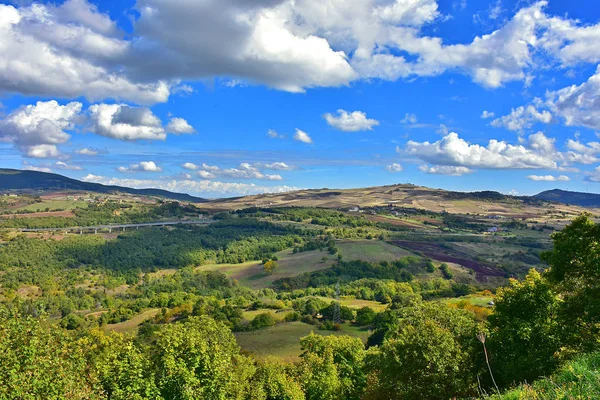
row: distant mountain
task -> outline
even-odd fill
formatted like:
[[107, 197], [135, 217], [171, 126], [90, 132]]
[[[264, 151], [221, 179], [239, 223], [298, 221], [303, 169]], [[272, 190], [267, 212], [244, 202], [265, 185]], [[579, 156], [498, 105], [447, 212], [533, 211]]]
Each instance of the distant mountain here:
[[600, 207], [600, 194], [566, 191], [558, 189], [545, 191], [534, 196], [536, 198], [541, 200], [558, 202], [566, 204], [575, 205], [586, 207]]
[[139, 189], [117, 186], [110, 186], [94, 183], [84, 182], [57, 174], [34, 171], [26, 171], [10, 169], [0, 169], [0, 191], [13, 190], [27, 190], [46, 191], [67, 190], [82, 191], [106, 194], [118, 192], [142, 196], [154, 196], [181, 201], [192, 202], [205, 202], [206, 200], [201, 198], [192, 196], [187, 194], [177, 193], [159, 189]]

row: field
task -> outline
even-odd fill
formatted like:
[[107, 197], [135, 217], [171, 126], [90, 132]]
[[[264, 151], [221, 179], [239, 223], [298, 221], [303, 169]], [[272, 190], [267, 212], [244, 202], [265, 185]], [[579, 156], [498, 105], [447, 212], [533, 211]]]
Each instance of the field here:
[[138, 326], [148, 319], [152, 318], [157, 315], [161, 310], [157, 308], [153, 308], [145, 311], [135, 316], [130, 320], [115, 324], [109, 324], [104, 326], [103, 328], [105, 332], [115, 332], [123, 334], [137, 331]]
[[[253, 261], [240, 264], [211, 264], [200, 267], [201, 270], [208, 270], [219, 271], [231, 278], [238, 280], [239, 284], [245, 286], [255, 289], [268, 288], [277, 279], [296, 276], [305, 273], [329, 268], [338, 259], [326, 252], [316, 251], [310, 251], [293, 254], [291, 250], [286, 250], [275, 254], [279, 259], [278, 263], [279, 267], [277, 271], [271, 275], [266, 274], [260, 261]], [[327, 261], [322, 261], [323, 256], [327, 258]]]
[[[339, 301], [341, 305], [356, 309], [358, 309], [366, 306], [371, 308], [378, 312], [384, 311], [387, 307], [387, 305], [374, 301], [359, 299], [351, 298], [347, 298], [341, 297]], [[330, 302], [335, 300], [330, 298], [319, 296], [314, 296], [325, 301], [329, 303]]]
[[414, 255], [414, 253], [379, 240], [344, 240], [336, 243], [336, 246], [340, 251], [345, 261], [362, 260], [371, 262], [394, 261], [404, 257]]
[[41, 212], [47, 209], [50, 211], [61, 210], [72, 210], [76, 208], [87, 208], [89, 203], [85, 201], [71, 200], [48, 200], [40, 203], [36, 203], [25, 206], [17, 209], [17, 211], [22, 211]]
[[448, 247], [443, 247], [437, 243], [423, 242], [415, 242], [403, 240], [397, 240], [392, 242], [393, 243], [401, 247], [409, 249], [413, 251], [419, 252], [428, 257], [437, 261], [453, 263], [461, 265], [476, 272], [478, 279], [483, 280], [488, 276], [504, 276], [504, 272], [491, 265], [477, 261], [472, 259], [466, 254], [459, 252]]
[[348, 335], [360, 338], [365, 341], [369, 335], [369, 331], [350, 325], [344, 324], [341, 331], [337, 332], [320, 330], [314, 326], [300, 322], [291, 322], [276, 325], [272, 327], [257, 331], [237, 333], [235, 335], [238, 343], [242, 349], [253, 354], [260, 359], [271, 357], [275, 357], [287, 361], [294, 361], [298, 359], [301, 353], [300, 338], [308, 335], [312, 332], [321, 335]]

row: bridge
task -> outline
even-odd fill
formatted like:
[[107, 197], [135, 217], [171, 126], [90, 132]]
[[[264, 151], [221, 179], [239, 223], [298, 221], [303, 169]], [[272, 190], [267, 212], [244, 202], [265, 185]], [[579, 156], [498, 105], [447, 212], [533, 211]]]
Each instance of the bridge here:
[[91, 226], [70, 227], [60, 228], [35, 228], [19, 229], [20, 232], [79, 232], [80, 234], [87, 233], [93, 233], [97, 234], [98, 232], [103, 230], [112, 233], [113, 230], [126, 232], [125, 231], [133, 229], [137, 229], [145, 227], [160, 227], [182, 225], [206, 225], [214, 222], [214, 220], [202, 219], [200, 220], [163, 221], [134, 224], [114, 224]]

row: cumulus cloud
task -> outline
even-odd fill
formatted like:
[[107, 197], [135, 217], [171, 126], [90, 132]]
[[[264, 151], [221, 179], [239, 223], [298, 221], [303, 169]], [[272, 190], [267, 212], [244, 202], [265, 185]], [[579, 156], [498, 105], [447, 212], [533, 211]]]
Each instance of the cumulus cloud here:
[[108, 16], [99, 12], [96, 7], [83, 0], [69, 0], [59, 7], [36, 3], [19, 8], [0, 4], [0, 53], [4, 62], [0, 62], [0, 92], [67, 98], [77, 98], [84, 95], [90, 102], [108, 98], [128, 100], [143, 104], [149, 104], [166, 101], [169, 96], [169, 84], [158, 79], [153, 82], [136, 82], [122, 73], [118, 67], [131, 56], [131, 43], [115, 36], [117, 28]]
[[52, 170], [48, 167], [44, 167], [29, 165], [24, 168], [24, 169], [30, 171], [42, 172], [47, 173], [52, 173]]
[[437, 174], [453, 176], [460, 176], [474, 172], [474, 171], [466, 167], [460, 166], [442, 166], [438, 165], [430, 166], [426, 165], [422, 165], [418, 168], [423, 172], [430, 174]]
[[527, 83], [531, 78], [531, 72], [540, 65], [536, 58], [568, 66], [583, 62], [600, 63], [600, 50], [595, 45], [600, 38], [600, 24], [590, 25], [562, 16], [549, 16], [546, 12], [547, 1], [539, 1], [519, 10], [496, 30], [465, 43], [445, 44], [442, 38], [424, 32], [423, 27], [441, 18], [437, 0], [364, 0], [351, 2], [336, 0], [279, 0], [233, 1], [141, 0], [136, 2], [137, 15], [130, 33], [120, 31], [115, 21], [85, 0], [68, 0], [59, 5], [24, 2], [22, 7], [0, 5], [0, 54], [12, 62], [0, 63], [0, 92], [71, 98], [85, 97], [94, 102], [108, 98], [148, 105], [167, 101], [172, 92], [188, 92], [189, 86], [180, 81], [200, 80], [209, 77], [225, 77], [236, 82], [262, 83], [281, 90], [300, 92], [308, 88], [346, 85], [355, 80], [374, 78], [392, 80], [417, 76], [436, 76], [450, 70], [467, 74], [475, 83], [494, 88], [516, 79]]
[[182, 166], [184, 169], [191, 170], [193, 171], [198, 169], [199, 167], [199, 166], [195, 164], [190, 162], [187, 162], [182, 165]]
[[167, 135], [160, 119], [151, 112], [148, 108], [140, 107], [133, 107], [121, 104], [98, 104], [90, 106], [89, 110], [91, 123], [90, 128], [92, 132], [102, 136], [116, 139], [129, 141], [140, 140], [165, 140]]
[[[549, 108], [555, 113], [565, 119], [566, 126], [581, 126], [593, 129], [600, 129], [600, 66], [598, 66], [596, 73], [585, 82], [580, 85], [574, 85], [555, 91], [551, 91], [547, 93], [547, 103]], [[597, 39], [600, 40], [600, 32]]]
[[135, 164], [131, 164], [127, 167], [122, 166], [118, 168], [118, 171], [123, 173], [144, 172], [156, 172], [154, 173], [162, 172], [162, 168], [158, 166], [155, 162], [151, 161], [144, 161]]
[[491, 122], [491, 125], [495, 127], [504, 127], [513, 131], [522, 131], [533, 126], [534, 123], [541, 123], [548, 124], [552, 122], [553, 118], [551, 113], [546, 110], [538, 111], [535, 106], [529, 105], [525, 107], [523, 106], [511, 110], [511, 113], [505, 116], [496, 119]]
[[172, 117], [166, 127], [166, 131], [177, 135], [182, 134], [191, 134], [196, 132], [195, 129], [184, 119], [182, 118]]
[[544, 168], [555, 169], [558, 165], [553, 154], [549, 152], [549, 146], [553, 143], [541, 134], [532, 135], [532, 144], [536, 149], [529, 148], [522, 145], [514, 145], [493, 139], [485, 146], [469, 143], [453, 132], [434, 143], [409, 141], [406, 146], [407, 152], [423, 161], [438, 165], [453, 166], [463, 166], [469, 168], [500, 169], [529, 169]]
[[312, 144], [313, 142], [312, 138], [305, 132], [299, 129], [296, 129], [296, 132], [294, 136], [294, 140], [309, 144]]
[[587, 173], [585, 179], [586, 181], [593, 182], [600, 182], [600, 166], [598, 167], [597, 167], [592, 171]]
[[89, 174], [81, 180], [88, 182], [93, 182], [108, 185], [113, 185], [137, 188], [155, 188], [177, 192], [183, 192], [202, 196], [213, 195], [217, 196], [246, 195], [265, 193], [280, 193], [297, 190], [297, 187], [285, 186], [265, 186], [248, 183], [224, 182], [207, 180], [205, 179], [199, 181], [190, 179], [146, 180], [113, 178]]
[[57, 157], [61, 154], [56, 145], [65, 143], [70, 139], [70, 135], [64, 131], [75, 129], [75, 123], [81, 112], [82, 104], [77, 102], [73, 102], [63, 106], [54, 100], [46, 102], [39, 101], [34, 105], [29, 105], [18, 108], [3, 119], [0, 119], [0, 139], [12, 143], [29, 157], [42, 158]]
[[359, 111], [354, 111], [350, 113], [342, 109], [338, 109], [336, 117], [330, 113], [323, 114], [325, 119], [329, 125], [339, 130], [347, 132], [354, 132], [370, 130], [379, 125], [379, 121], [367, 118], [366, 113]]
[[[219, 177], [224, 177], [242, 179], [247, 179], [270, 180], [274, 181], [283, 179], [280, 175], [274, 174], [266, 174], [260, 171], [257, 167], [247, 163], [240, 163], [238, 167], [234, 168], [221, 168], [217, 166], [212, 166], [204, 163], [200, 168], [202, 168], [196, 173], [201, 177], [205, 179], [213, 179]], [[282, 165], [287, 167], [287, 165], [282, 163], [277, 163], [279, 164], [274, 166], [277, 167], [281, 170]], [[278, 168], [269, 168], [273, 170]]]
[[403, 171], [403, 166], [397, 163], [393, 163], [390, 165], [386, 166], [386, 170], [393, 173], [399, 172]]
[[564, 181], [570, 181], [570, 179], [568, 176], [564, 175], [555, 176], [551, 175], [530, 175], [526, 178], [533, 181], [543, 181], [547, 182]]
[[484, 119], [492, 118], [496, 115], [494, 114], [496, 113], [485, 110], [484, 110], [481, 115], [481, 118]]

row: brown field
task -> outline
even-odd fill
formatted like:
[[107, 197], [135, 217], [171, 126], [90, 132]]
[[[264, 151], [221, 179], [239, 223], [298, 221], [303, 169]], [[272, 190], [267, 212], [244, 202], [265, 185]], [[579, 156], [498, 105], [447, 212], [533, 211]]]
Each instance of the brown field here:
[[398, 240], [390, 242], [396, 245], [413, 251], [417, 251], [428, 257], [438, 261], [458, 264], [475, 271], [479, 280], [487, 276], [504, 276], [505, 273], [494, 266], [479, 262], [471, 259], [465, 254], [449, 248], [445, 248], [435, 243], [423, 242], [417, 242]]

